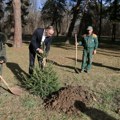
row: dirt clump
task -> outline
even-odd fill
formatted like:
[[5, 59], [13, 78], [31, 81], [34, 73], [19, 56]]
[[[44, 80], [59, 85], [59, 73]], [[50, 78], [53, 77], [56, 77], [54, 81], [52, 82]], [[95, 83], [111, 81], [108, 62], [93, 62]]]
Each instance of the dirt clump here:
[[53, 109], [59, 111], [61, 111], [68, 114], [80, 114], [81, 110], [82, 112], [85, 111], [85, 106], [91, 103], [93, 98], [91, 93], [90, 92], [88, 88], [80, 86], [65, 86], [67, 87], [62, 88], [58, 91], [47, 97], [44, 101], [45, 104], [45, 108], [49, 109]]

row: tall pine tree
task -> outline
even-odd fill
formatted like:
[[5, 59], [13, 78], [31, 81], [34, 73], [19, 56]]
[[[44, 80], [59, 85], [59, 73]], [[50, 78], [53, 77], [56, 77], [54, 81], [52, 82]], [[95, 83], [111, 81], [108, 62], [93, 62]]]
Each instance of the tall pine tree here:
[[63, 17], [64, 17], [66, 0], [50, 0], [46, 1], [46, 2], [43, 8], [42, 9], [42, 18], [47, 25], [48, 23], [54, 26], [55, 26], [57, 34], [58, 36], [61, 30], [61, 25]]
[[[8, 14], [7, 15], [7, 19], [5, 23], [5, 27], [3, 28], [6, 28], [6, 34], [7, 32], [9, 36], [13, 35], [12, 36], [14, 35], [15, 28], [14, 30], [16, 23], [15, 25], [16, 20], [15, 22], [15, 15], [14, 17], [15, 13], [16, 10], [14, 10], [18, 8], [17, 7], [19, 5], [21, 6], [21, 10], [19, 18], [21, 15], [21, 22], [22, 20], [21, 27], [24, 27], [27, 23], [27, 17], [25, 17], [29, 14], [29, 10], [28, 9], [30, 5], [30, 1], [28, 0], [20, 0], [20, 2], [18, 3], [15, 2], [18, 2], [14, 0], [13, 2], [13, 0], [9, 0], [6, 4], [6, 9], [5, 10]], [[15, 40], [17, 39], [14, 38], [14, 46], [17, 46], [15, 47], [20, 46], [22, 45], [15, 45], [16, 44]], [[16, 4], [14, 3], [18, 4], [15, 9], [14, 6], [15, 8], [14, 4]], [[22, 39], [21, 42], [22, 44]]]
[[110, 7], [108, 7], [108, 11], [107, 9], [108, 13], [109, 19], [112, 23], [112, 41], [115, 42], [116, 37], [117, 23], [120, 22], [120, 1], [118, 0], [110, 1], [112, 0], [108, 0], [106, 1], [110, 2]]

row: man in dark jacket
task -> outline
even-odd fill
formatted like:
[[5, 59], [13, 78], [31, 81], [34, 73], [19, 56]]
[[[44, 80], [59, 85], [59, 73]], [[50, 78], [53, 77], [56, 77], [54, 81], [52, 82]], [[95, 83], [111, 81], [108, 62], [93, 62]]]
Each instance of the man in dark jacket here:
[[51, 43], [52, 41], [52, 37], [54, 33], [54, 30], [52, 26], [48, 26], [48, 27], [44, 29], [45, 28], [37, 28], [34, 32], [32, 36], [32, 39], [29, 46], [29, 74], [32, 74], [33, 72], [34, 65], [36, 53], [38, 54], [37, 56], [38, 62], [40, 67], [43, 67], [43, 63], [42, 65], [44, 59], [43, 58], [47, 56], [49, 52]]

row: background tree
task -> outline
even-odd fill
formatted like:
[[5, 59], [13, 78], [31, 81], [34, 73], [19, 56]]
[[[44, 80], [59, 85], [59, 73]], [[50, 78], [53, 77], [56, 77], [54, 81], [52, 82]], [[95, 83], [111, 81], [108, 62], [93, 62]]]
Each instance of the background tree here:
[[70, 24], [68, 32], [66, 38], [66, 42], [69, 43], [69, 40], [72, 35], [72, 32], [74, 28], [75, 23], [77, 19], [80, 9], [80, 4], [82, 0], [72, 0], [76, 2], [76, 4], [77, 5], [73, 6], [72, 11], [73, 16], [71, 20], [71, 24]]
[[118, 0], [113, 0], [115, 1], [108, 0], [109, 3], [110, 1], [110, 7], [108, 7], [109, 18], [112, 23], [112, 41], [115, 42], [116, 36], [116, 31], [117, 23], [120, 22], [120, 1]]
[[3, 0], [0, 0], [0, 21], [1, 19], [4, 15], [3, 6]]
[[87, 2], [83, 1], [82, 2], [80, 10], [80, 18], [79, 16], [80, 21], [78, 31], [78, 35], [80, 36], [86, 33], [86, 30], [87, 26], [93, 25], [93, 20], [95, 16], [94, 3], [95, 2], [91, 2], [88, 0], [85, 1]]
[[98, 33], [99, 37], [99, 43], [100, 41], [101, 34], [102, 26], [102, 17], [103, 5], [103, 0], [101, 0], [99, 1], [100, 5], [100, 9], [99, 12], [100, 10], [99, 14], [100, 12], [99, 17], [100, 15], [99, 20], [99, 35]]
[[[27, 24], [27, 19], [28, 21], [27, 17], [29, 13], [29, 10], [28, 9], [30, 5], [30, 2], [28, 0], [24, 0], [16, 1], [10, 0], [5, 4], [7, 5], [5, 10], [7, 14], [7, 16], [6, 14], [7, 18], [5, 22], [5, 25], [4, 25], [6, 29], [5, 28], [5, 32], [9, 35], [7, 36], [12, 36], [16, 34], [13, 34], [15, 33], [15, 29], [14, 28], [16, 24], [16, 23], [14, 22], [18, 22], [18, 20], [16, 21], [15, 20], [15, 16], [13, 15], [18, 15], [16, 18], [17, 20], [19, 16], [19, 25], [20, 26], [22, 26], [20, 27], [19, 28], [21, 31], [21, 32], [17, 33], [18, 34], [20, 34], [21, 35], [21, 38], [19, 39], [21, 39], [19, 42], [19, 46], [18, 43], [16, 40], [18, 39], [15, 39], [16, 37], [14, 36], [14, 45], [16, 47], [20, 47], [22, 42], [22, 34], [22, 28], [20, 28], [23, 27]], [[14, 10], [16, 9], [19, 9], [19, 11]], [[18, 12], [18, 14], [14, 14], [17, 12]], [[17, 6], [17, 7], [15, 6], [16, 4]], [[16, 36], [19, 36], [20, 37], [20, 36], [18, 35]], [[21, 24], [20, 22], [21, 20]], [[12, 24], [9, 24], [10, 23]], [[12, 40], [12, 37], [11, 38]]]
[[42, 11], [42, 18], [47, 26], [49, 24], [55, 26], [57, 34], [58, 36], [61, 30], [61, 26], [62, 20], [64, 16], [65, 10], [65, 0], [49, 0], [45, 3], [44, 8], [43, 6], [41, 13]]
[[22, 25], [21, 22], [22, 24], [21, 19], [21, 1], [19, 0], [13, 0], [13, 4], [14, 18], [14, 47], [21, 47], [22, 43]]
[[4, 11], [4, 5], [3, 0], [0, 0], [0, 24], [1, 28], [0, 26], [0, 32], [4, 32], [2, 31], [3, 27], [2, 28], [3, 24], [2, 26], [3, 23]]
[[[42, 0], [42, 2], [43, 3], [36, 4], [41, 1], [37, 0], [20, 0], [21, 2], [21, 9], [22, 29], [24, 34], [32, 34], [34, 30], [38, 27], [45, 27], [48, 25], [53, 25], [55, 28], [56, 34], [60, 36], [60, 35], [64, 35], [64, 38], [68, 41], [72, 36], [73, 30], [76, 29], [78, 30], [78, 35], [80, 35], [80, 36], [85, 33], [86, 27], [91, 24], [94, 28], [95, 33], [97, 33], [100, 37], [101, 39], [101, 36], [106, 36], [110, 37], [112, 33], [115, 40], [115, 36], [119, 37], [119, 30], [120, 32], [119, 24], [119, 20], [117, 20], [119, 15], [119, 0], [116, 6], [118, 7], [115, 7], [115, 1], [109, 0], [107, 0], [106, 5], [103, 1], [101, 5], [101, 0], [46, 0], [45, 4]], [[5, 11], [0, 13], [4, 14], [4, 17], [0, 20], [2, 24], [1, 29], [6, 32], [9, 36], [14, 36], [14, 21], [13, 6], [12, 1], [14, 0], [0, 0], [1, 5], [0, 10]], [[32, 6], [30, 6], [30, 1], [32, 2]], [[5, 2], [7, 2], [5, 7]], [[115, 15], [116, 16], [118, 17], [116, 19]], [[66, 36], [67, 36], [67, 40], [65, 37]], [[29, 20], [29, 22], [26, 21]], [[10, 38], [13, 39], [13, 37]], [[4, 20], [5, 22], [2, 21]]]

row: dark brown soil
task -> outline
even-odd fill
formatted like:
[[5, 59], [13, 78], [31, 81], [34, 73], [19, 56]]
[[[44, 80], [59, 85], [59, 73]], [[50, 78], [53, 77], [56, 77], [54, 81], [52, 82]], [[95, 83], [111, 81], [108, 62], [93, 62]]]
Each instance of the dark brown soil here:
[[80, 112], [85, 110], [85, 106], [89, 104], [90, 102], [91, 104], [92, 98], [93, 98], [91, 93], [90, 93], [89, 89], [85, 88], [87, 87], [75, 86], [69, 86], [62, 88], [58, 91], [50, 96], [46, 97], [48, 98], [44, 101], [45, 103], [45, 108], [53, 109], [59, 111], [61, 111], [68, 114], [79, 114]]

